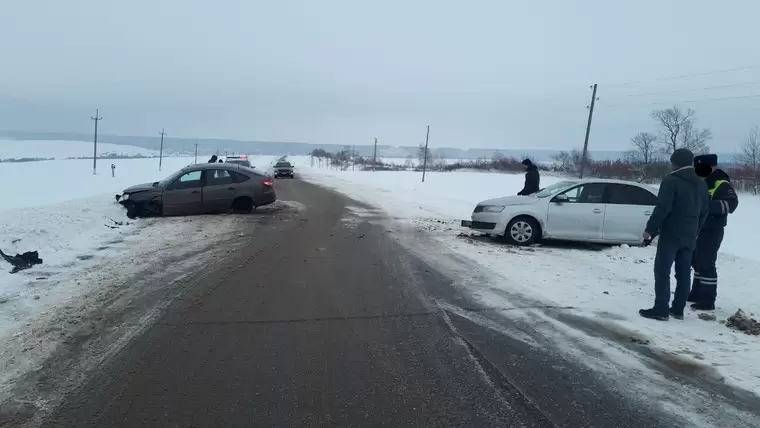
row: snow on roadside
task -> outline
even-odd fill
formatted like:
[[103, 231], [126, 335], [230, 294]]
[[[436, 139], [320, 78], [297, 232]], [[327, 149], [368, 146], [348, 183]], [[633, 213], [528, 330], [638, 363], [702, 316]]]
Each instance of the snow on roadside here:
[[[63, 160], [22, 163], [0, 163], [0, 181], [11, 184], [0, 187], [0, 249], [11, 254], [37, 250], [44, 263], [14, 274], [10, 273], [11, 265], [0, 259], [0, 390], [7, 388], [9, 379], [27, 370], [55, 348], [56, 341], [40, 334], [48, 320], [77, 316], [93, 299], [107, 291], [100, 287], [126, 275], [153, 268], [162, 254], [176, 256], [202, 247], [236, 228], [236, 216], [205, 216], [189, 218], [147, 219], [128, 220], [122, 207], [116, 203], [114, 195], [131, 185], [159, 180], [192, 163], [194, 158], [163, 158], [163, 171], [158, 171], [158, 159], [130, 159], [99, 161], [99, 174], [92, 175], [91, 160]], [[254, 166], [266, 168], [272, 163], [272, 157], [251, 157]], [[117, 165], [115, 177], [111, 177], [110, 166], [112, 162]], [[26, 156], [43, 156], [37, 152], [27, 152]]]
[[[715, 321], [700, 320], [694, 312], [687, 313], [685, 321], [664, 323], [642, 319], [637, 313], [638, 308], [651, 307], [654, 297], [652, 270], [655, 248], [612, 247], [600, 250], [591, 250], [581, 246], [545, 245], [528, 248], [515, 248], [491, 241], [457, 236], [460, 232], [470, 232], [459, 227], [459, 220], [469, 218], [475, 204], [481, 200], [518, 193], [523, 183], [523, 175], [458, 172], [454, 173], [429, 173], [423, 185], [417, 172], [371, 172], [302, 168], [300, 172], [304, 178], [335, 189], [361, 201], [378, 206], [397, 219], [411, 223], [453, 251], [474, 261], [497, 275], [498, 287], [507, 292], [522, 294], [554, 305], [572, 306], [575, 313], [615, 329], [631, 331], [665, 353], [714, 367], [730, 383], [760, 395], [760, 339], [731, 330], [720, 323], [740, 308], [756, 316], [760, 315], [760, 296], [753, 281], [748, 281], [760, 268], [756, 253], [748, 251], [750, 243], [760, 240], [760, 232], [750, 223], [760, 216], [760, 198], [741, 194], [740, 208], [731, 218], [718, 263], [721, 283]], [[479, 290], [479, 296], [485, 304], [495, 307], [510, 307], [502, 293]], [[543, 187], [560, 179], [555, 177], [541, 177]]]
[[[43, 265], [22, 272], [21, 281], [11, 286], [11, 291], [7, 292], [7, 283], [3, 282], [4, 302], [0, 306], [0, 404], [7, 400], [16, 380], [29, 371], [36, 370], [74, 330], [84, 323], [94, 323], [86, 317], [116, 295], [124, 305], [129, 305], [133, 298], [144, 292], [143, 284], [124, 281], [141, 274], [176, 272], [180, 276], [201, 266], [203, 261], [230, 249], [215, 243], [237, 230], [237, 225], [246, 220], [245, 216], [219, 215], [205, 216], [140, 219], [133, 225], [113, 230], [100, 248], [91, 248], [86, 260], [51, 266], [47, 259]], [[92, 234], [79, 238], [91, 244], [98, 242]]]

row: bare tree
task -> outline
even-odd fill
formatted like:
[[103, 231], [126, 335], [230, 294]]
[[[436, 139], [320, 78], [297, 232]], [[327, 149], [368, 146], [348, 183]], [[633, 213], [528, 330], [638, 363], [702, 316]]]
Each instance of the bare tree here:
[[[418, 167], [422, 167], [424, 163], [425, 164], [432, 167], [433, 160], [433, 156], [432, 151], [426, 148], [423, 143], [418, 146]], [[427, 162], [426, 158], [427, 156]]]
[[736, 156], [735, 161], [747, 170], [747, 172], [751, 173], [751, 178], [753, 182], [753, 187], [754, 193], [758, 193], [758, 181], [760, 178], [760, 131], [757, 126], [756, 126], [751, 129], [745, 142], [741, 149], [741, 152]]
[[655, 120], [661, 130], [661, 138], [660, 142], [664, 147], [665, 152], [669, 154], [675, 151], [679, 146], [679, 137], [685, 125], [686, 126], [693, 125], [694, 111], [688, 108], [683, 112], [679, 106], [675, 105], [673, 107], [661, 110], [656, 110], [651, 113], [651, 117]]
[[705, 143], [712, 138], [712, 134], [710, 128], [699, 129], [695, 124], [693, 119], [684, 123], [680, 133], [681, 147], [686, 148], [697, 154], [705, 154], [709, 152], [709, 146]]
[[630, 153], [629, 158], [633, 163], [647, 165], [655, 162], [657, 153], [657, 136], [648, 132], [640, 132], [631, 138], [631, 144], [635, 147]]
[[[583, 156], [582, 151], [575, 149], [569, 152], [563, 151], [551, 156], [555, 164], [555, 169], [565, 172], [577, 174], [580, 170]], [[590, 153], [587, 153], [586, 158], [586, 164], [587, 166], [593, 163]]]

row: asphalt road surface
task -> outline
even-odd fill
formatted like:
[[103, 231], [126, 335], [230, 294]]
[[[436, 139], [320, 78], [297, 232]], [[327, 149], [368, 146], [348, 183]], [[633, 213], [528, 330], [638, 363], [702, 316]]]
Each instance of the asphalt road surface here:
[[430, 301], [427, 289], [444, 293], [450, 282], [404, 250], [384, 228], [365, 222], [346, 222], [351, 213], [346, 206], [358, 204], [340, 195], [298, 180], [277, 181], [279, 199], [301, 202], [303, 209], [296, 217], [265, 221], [247, 231], [248, 243], [223, 269], [225, 274], [199, 282], [171, 305], [161, 319], [122, 349], [72, 394], [44, 422], [48, 427], [153, 427], [345, 426], [582, 427], [679, 426], [678, 422], [648, 406], [634, 404], [595, 380], [593, 375], [528, 344], [499, 337], [489, 329], [448, 316]]

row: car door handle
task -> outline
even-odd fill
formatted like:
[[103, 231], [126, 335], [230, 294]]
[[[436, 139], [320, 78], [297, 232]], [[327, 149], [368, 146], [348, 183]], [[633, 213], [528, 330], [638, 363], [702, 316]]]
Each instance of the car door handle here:
[[231, 191], [236, 190], [236, 188], [234, 187], [229, 187], [226, 189]]
[[193, 191], [190, 193], [195, 194], [200, 193], [200, 191], [195, 190], [197, 191]]
[[594, 209], [591, 211], [594, 213], [602, 213], [602, 210], [598, 208]]

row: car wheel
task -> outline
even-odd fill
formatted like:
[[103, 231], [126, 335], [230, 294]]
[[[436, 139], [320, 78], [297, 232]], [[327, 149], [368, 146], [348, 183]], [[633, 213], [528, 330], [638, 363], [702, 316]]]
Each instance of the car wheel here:
[[508, 242], [514, 245], [529, 245], [537, 241], [540, 236], [540, 227], [537, 221], [530, 217], [523, 216], [512, 219], [507, 226], [505, 232], [505, 237]]
[[254, 207], [253, 201], [250, 198], [244, 197], [242, 198], [238, 198], [233, 201], [232, 208], [233, 212], [238, 213], [250, 213], [253, 211]]

